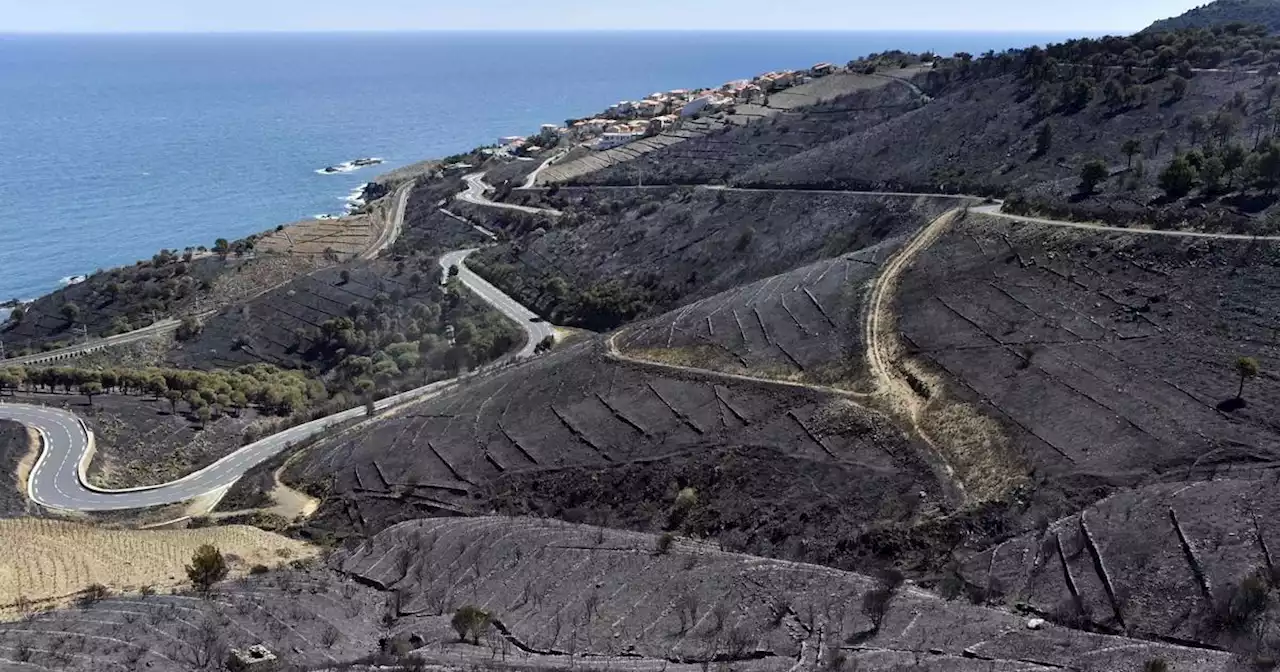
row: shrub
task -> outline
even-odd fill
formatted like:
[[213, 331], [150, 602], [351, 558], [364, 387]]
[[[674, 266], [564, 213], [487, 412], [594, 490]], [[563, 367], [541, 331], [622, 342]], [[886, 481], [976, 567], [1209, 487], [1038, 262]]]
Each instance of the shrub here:
[[198, 548], [192, 558], [192, 563], [185, 568], [188, 578], [200, 593], [208, 595], [214, 585], [225, 578], [229, 572], [228, 563], [222, 554], [216, 547], [206, 544]]
[[655, 552], [658, 555], [664, 555], [668, 554], [674, 541], [674, 535], [670, 533], [663, 533], [656, 539]]
[[1168, 672], [1169, 667], [1167, 662], [1164, 659], [1156, 658], [1147, 661], [1144, 665], [1143, 672]]
[[256, 564], [251, 567], [249, 571], [249, 575], [260, 575], [265, 574], [270, 572], [270, 568], [268, 566], [261, 564]]
[[1259, 616], [1265, 612], [1270, 602], [1270, 585], [1265, 570], [1258, 570], [1248, 575], [1237, 585], [1219, 598], [1218, 611], [1219, 622], [1222, 627], [1234, 631], [1239, 631], [1244, 629]]
[[108, 587], [100, 583], [94, 583], [85, 588], [81, 593], [77, 601], [80, 606], [86, 607], [97, 603], [111, 596], [111, 592]]
[[478, 644], [480, 636], [488, 630], [492, 623], [492, 614], [474, 606], [469, 605], [461, 607], [457, 610], [451, 620], [451, 625], [461, 640], [465, 642], [469, 635], [473, 644]]

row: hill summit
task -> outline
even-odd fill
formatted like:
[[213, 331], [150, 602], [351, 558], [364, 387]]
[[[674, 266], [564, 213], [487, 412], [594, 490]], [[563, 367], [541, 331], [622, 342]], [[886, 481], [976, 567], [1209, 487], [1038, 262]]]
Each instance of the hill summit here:
[[1192, 9], [1178, 16], [1158, 21], [1147, 28], [1145, 32], [1166, 32], [1185, 29], [1208, 28], [1234, 23], [1258, 24], [1266, 27], [1269, 32], [1274, 33], [1280, 31], [1280, 0], [1217, 0], [1217, 1]]

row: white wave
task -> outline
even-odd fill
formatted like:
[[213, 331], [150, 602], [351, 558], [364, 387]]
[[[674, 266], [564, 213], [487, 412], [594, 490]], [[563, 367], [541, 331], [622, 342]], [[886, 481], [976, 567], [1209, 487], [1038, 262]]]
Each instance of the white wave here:
[[77, 275], [75, 276], [68, 276], [59, 280], [60, 285], [64, 287], [82, 283], [87, 279], [87, 276], [81, 275]]
[[335, 220], [340, 218], [340, 216], [335, 214], [327, 213], [314, 215], [314, 219], [319, 220]]
[[343, 199], [347, 203], [348, 211], [364, 206], [366, 202], [364, 195], [369, 182], [358, 187], [351, 192]]
[[360, 169], [351, 162], [347, 162], [345, 163], [316, 170], [315, 173], [322, 175], [326, 175], [350, 173]]
[[385, 160], [378, 157], [368, 157], [354, 160], [316, 170], [316, 173], [322, 175], [328, 175], [352, 173], [365, 167], [383, 164]]

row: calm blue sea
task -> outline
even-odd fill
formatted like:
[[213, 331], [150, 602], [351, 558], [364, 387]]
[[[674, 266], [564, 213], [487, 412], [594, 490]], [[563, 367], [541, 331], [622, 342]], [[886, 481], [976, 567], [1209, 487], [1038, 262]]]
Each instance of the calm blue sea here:
[[[1055, 41], [1067, 35], [947, 33], [540, 33], [381, 34], [146, 36], [0, 36], [0, 260], [0, 298], [30, 298], [54, 289], [67, 277], [152, 256], [157, 249], [209, 244], [218, 237], [236, 238], [282, 223], [342, 210], [346, 195], [384, 169], [449, 154], [595, 111], [615, 101], [667, 89], [711, 85], [773, 69], [836, 62], [887, 49], [978, 52]], [[385, 157], [388, 165], [344, 175], [317, 175], [316, 169], [364, 156]]]

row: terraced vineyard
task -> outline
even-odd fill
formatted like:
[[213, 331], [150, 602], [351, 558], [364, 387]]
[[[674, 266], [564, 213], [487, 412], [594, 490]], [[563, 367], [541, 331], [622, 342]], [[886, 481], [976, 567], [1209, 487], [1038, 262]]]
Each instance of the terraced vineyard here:
[[[906, 669], [1052, 670], [1105, 671], [1139, 669], [1149, 660], [1162, 659], [1174, 669], [1225, 670], [1232, 663], [1229, 654], [1057, 628], [1027, 630], [1022, 619], [1004, 612], [947, 601], [909, 585], [886, 589], [895, 582], [814, 566], [719, 552], [709, 545], [678, 539], [668, 545], [657, 537], [547, 521], [483, 518], [408, 522], [385, 531], [363, 545], [342, 563], [343, 570], [398, 596], [399, 627], [427, 633], [462, 605], [488, 610], [495, 620], [485, 647], [426, 637], [420, 653], [427, 661], [478, 662], [488, 655], [519, 666], [550, 667], [563, 664], [571, 654], [582, 660], [627, 670], [648, 670], [712, 660], [744, 669], [810, 669], [833, 665], [872, 672]], [[879, 590], [888, 600], [868, 600], [865, 596]]]
[[316, 553], [308, 545], [250, 527], [229, 527], [194, 530], [148, 532], [104, 529], [60, 521], [36, 519], [0, 519], [0, 537], [11, 548], [22, 552], [7, 552], [0, 557], [0, 616], [16, 617], [24, 600], [39, 608], [66, 603], [92, 584], [102, 584], [114, 591], [138, 591], [145, 586], [160, 587], [174, 586], [187, 581], [182, 568], [197, 547], [210, 542], [238, 558], [232, 569], [243, 574], [254, 564], [276, 565], [290, 559], [305, 559]]
[[[814, 524], [856, 535], [861, 526], [880, 520], [895, 522], [910, 520], [919, 508], [945, 500], [920, 449], [874, 414], [819, 392], [679, 373], [613, 361], [602, 355], [600, 342], [587, 342], [469, 383], [369, 427], [362, 435], [313, 449], [285, 474], [292, 483], [327, 483], [332, 496], [320, 514], [330, 526], [370, 533], [396, 522], [427, 514], [454, 514], [486, 509], [491, 495], [566, 508], [572, 487], [541, 492], [530, 489], [528, 481], [550, 483], [561, 473], [611, 472], [642, 464], [652, 469], [690, 459], [720, 460], [727, 467], [731, 457], [720, 452], [740, 445], [766, 451], [784, 470], [810, 471], [815, 478], [831, 481], [845, 504], [829, 508], [829, 521]], [[815, 507], [799, 493], [759, 504], [779, 512], [776, 520], [748, 516], [741, 530], [781, 539], [803, 532], [786, 529], [787, 512]], [[743, 513], [748, 492], [768, 479], [766, 472], [745, 473], [738, 502], [724, 504], [724, 511]], [[656, 491], [633, 491], [631, 505], [670, 506], [665, 483]], [[844, 549], [847, 561], [855, 562], [853, 549]], [[892, 510], [881, 506], [888, 499], [898, 503]]]
[[222, 586], [210, 599], [178, 594], [141, 595], [82, 602], [77, 608], [30, 616], [18, 622], [0, 623], [0, 663], [10, 670], [40, 670], [129, 671], [145, 669], [167, 672], [222, 669], [230, 649], [264, 644], [291, 664], [311, 669], [341, 661], [368, 660], [377, 650], [381, 629], [377, 616], [383, 611], [384, 597], [324, 570], [283, 570]]
[[287, 226], [264, 236], [257, 246], [257, 251], [269, 254], [289, 254], [309, 256], [323, 256], [327, 254], [338, 259], [345, 260], [358, 255], [369, 247], [376, 238], [382, 224], [382, 218], [368, 215], [360, 215], [331, 220], [313, 220]]
[[1209, 474], [1217, 464], [1274, 462], [1277, 431], [1272, 420], [1280, 403], [1280, 390], [1273, 375], [1263, 375], [1246, 390], [1244, 407], [1234, 400], [1239, 380], [1233, 368], [1238, 356], [1256, 357], [1269, 372], [1280, 362], [1274, 324], [1280, 324], [1273, 297], [1280, 284], [1280, 248], [1272, 244], [1243, 241], [1194, 240], [1057, 229], [972, 217], [924, 252], [904, 279], [895, 310], [911, 353], [951, 379], [957, 395], [974, 400], [1002, 422], [1040, 475], [1103, 488]]
[[625, 353], [642, 359], [737, 374], [820, 384], [835, 384], [851, 388], [863, 375], [863, 312], [866, 292], [885, 262], [898, 248], [896, 241], [888, 242], [813, 264], [701, 300], [668, 315], [645, 321], [623, 331], [613, 342]]

